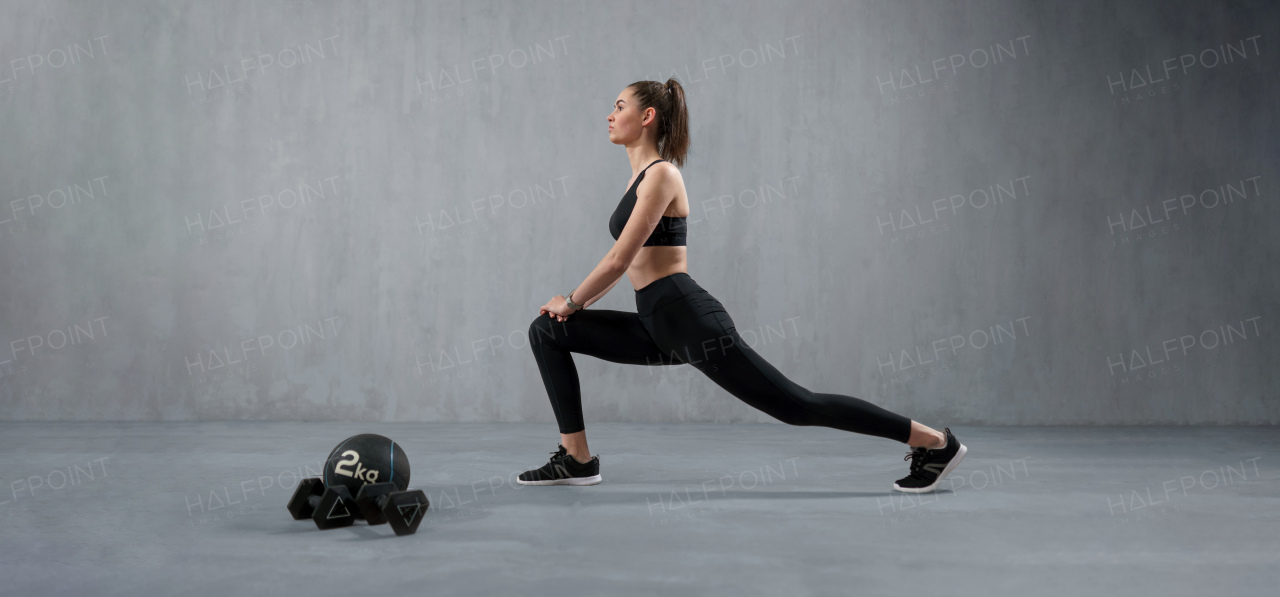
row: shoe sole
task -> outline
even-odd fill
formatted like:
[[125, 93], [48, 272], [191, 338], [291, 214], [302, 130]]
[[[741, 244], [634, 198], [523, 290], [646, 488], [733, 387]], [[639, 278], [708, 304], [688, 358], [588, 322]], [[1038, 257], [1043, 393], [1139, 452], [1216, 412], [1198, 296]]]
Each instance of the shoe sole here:
[[592, 485], [600, 483], [602, 479], [600, 475], [596, 475], [588, 477], [568, 478], [560, 479], [546, 480], [528, 481], [517, 479], [517, 482], [522, 485], [559, 485], [582, 486]]
[[893, 488], [898, 491], [909, 493], [925, 493], [934, 491], [943, 479], [953, 470], [957, 467], [967, 452], [967, 447], [961, 443], [956, 454], [939, 475], [932, 484], [917, 488], [901, 487], [895, 481]]

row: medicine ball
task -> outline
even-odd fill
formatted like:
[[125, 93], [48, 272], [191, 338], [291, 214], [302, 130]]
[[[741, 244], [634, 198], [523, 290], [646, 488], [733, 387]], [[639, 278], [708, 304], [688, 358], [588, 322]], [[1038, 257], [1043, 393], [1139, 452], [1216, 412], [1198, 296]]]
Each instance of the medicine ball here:
[[362, 486], [366, 484], [391, 482], [395, 484], [397, 491], [406, 491], [410, 478], [410, 465], [406, 454], [400, 446], [387, 437], [375, 434], [358, 434], [342, 441], [331, 451], [324, 465], [323, 479], [325, 487], [345, 485], [352, 496], [356, 496]]

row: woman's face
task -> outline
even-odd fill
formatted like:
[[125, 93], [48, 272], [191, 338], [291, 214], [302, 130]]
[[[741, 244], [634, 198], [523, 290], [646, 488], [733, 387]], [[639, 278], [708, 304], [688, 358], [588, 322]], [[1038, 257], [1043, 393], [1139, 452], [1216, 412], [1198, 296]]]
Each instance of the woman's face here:
[[642, 122], [642, 117], [652, 110], [640, 111], [630, 88], [625, 88], [615, 101], [614, 107], [608, 117], [610, 141], [615, 144], [630, 145], [640, 138], [643, 131]]

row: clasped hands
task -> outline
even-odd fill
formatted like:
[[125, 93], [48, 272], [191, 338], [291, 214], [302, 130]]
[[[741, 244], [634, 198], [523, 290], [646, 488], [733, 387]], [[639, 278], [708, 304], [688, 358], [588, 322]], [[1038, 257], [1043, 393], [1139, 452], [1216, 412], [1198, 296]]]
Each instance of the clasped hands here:
[[576, 312], [576, 310], [568, 306], [563, 295], [556, 295], [540, 308], [540, 315], [547, 314], [551, 317], [555, 317], [557, 321], [562, 322], [566, 320], [568, 316]]

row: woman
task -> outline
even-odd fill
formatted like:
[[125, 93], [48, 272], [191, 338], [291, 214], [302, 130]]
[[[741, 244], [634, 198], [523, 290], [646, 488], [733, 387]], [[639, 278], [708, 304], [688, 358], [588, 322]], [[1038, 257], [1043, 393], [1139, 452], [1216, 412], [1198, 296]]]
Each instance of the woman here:
[[[723, 305], [687, 275], [686, 220], [690, 208], [680, 172], [689, 146], [688, 118], [682, 86], [672, 78], [666, 82], [638, 81], [623, 89], [608, 118], [610, 142], [625, 146], [635, 175], [608, 224], [616, 242], [585, 280], [566, 295], [557, 295], [543, 306], [529, 329], [530, 343], [558, 422], [562, 442], [546, 466], [519, 474], [518, 481], [526, 485], [591, 485], [601, 482], [598, 457], [591, 457], [586, 441], [578, 376], [571, 354], [578, 353], [617, 363], [637, 365], [693, 365], [732, 395], [790, 425], [828, 427], [905, 442], [910, 448], [910, 474], [893, 484], [898, 492], [930, 493], [961, 460], [967, 450], [946, 427], [942, 433], [860, 399], [843, 395], [812, 392], [788, 379], [743, 342]], [[625, 272], [634, 288], [637, 311], [585, 310], [611, 290]]]

